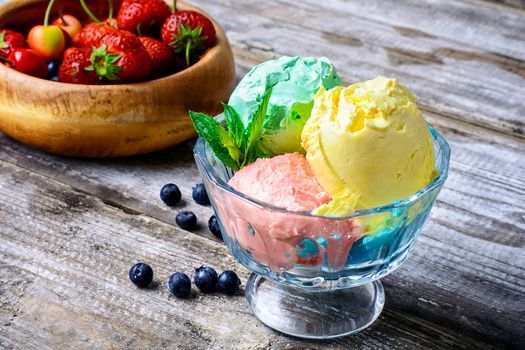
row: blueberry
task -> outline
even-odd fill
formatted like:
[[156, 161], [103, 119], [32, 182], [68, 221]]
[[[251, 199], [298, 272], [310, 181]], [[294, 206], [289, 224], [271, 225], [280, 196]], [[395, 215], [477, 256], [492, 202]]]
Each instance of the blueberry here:
[[129, 273], [129, 277], [132, 282], [139, 287], [143, 288], [148, 286], [152, 282], [153, 276], [153, 271], [151, 267], [147, 264], [143, 263], [137, 263], [131, 267]]
[[197, 287], [204, 293], [213, 292], [217, 289], [218, 277], [217, 272], [213, 268], [209, 267], [199, 267], [196, 271], [194, 278], [194, 282]]
[[194, 200], [199, 204], [202, 205], [209, 205], [210, 201], [207, 193], [204, 184], [200, 183], [202, 184], [197, 184], [193, 189], [192, 195]]
[[241, 283], [238, 277], [235, 272], [227, 270], [223, 272], [219, 275], [218, 288], [219, 292], [228, 295], [234, 295], [239, 290], [239, 286]]
[[55, 82], [59, 82], [59, 77], [57, 76], [55, 76], [50, 79], [50, 80]]
[[191, 281], [189, 277], [185, 274], [180, 272], [177, 272], [171, 276], [168, 283], [168, 290], [178, 298], [183, 298], [187, 297], [190, 293], [191, 287]]
[[221, 229], [220, 228], [216, 215], [212, 215], [209, 220], [208, 223], [208, 227], [211, 233], [218, 238], [222, 239]]
[[176, 220], [175, 220], [178, 226], [185, 230], [191, 231], [192, 230], [196, 228], [197, 224], [197, 220], [196, 216], [193, 212], [189, 211], [180, 211], [176, 216]]
[[177, 204], [181, 199], [181, 192], [178, 186], [174, 184], [170, 183], [164, 185], [161, 190], [160, 193], [160, 197], [163, 202], [167, 205], [169, 206], [173, 206]]
[[50, 63], [49, 61], [48, 68], [47, 79], [52, 80], [53, 80], [53, 78], [58, 76], [60, 66], [60, 62], [56, 61], [51, 61]]

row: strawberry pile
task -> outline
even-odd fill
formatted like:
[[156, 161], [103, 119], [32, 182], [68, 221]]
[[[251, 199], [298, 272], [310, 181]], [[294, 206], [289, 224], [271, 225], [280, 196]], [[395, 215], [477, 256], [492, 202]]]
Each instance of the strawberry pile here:
[[25, 38], [23, 34], [7, 29], [0, 29], [0, 62], [20, 72], [37, 77], [66, 83], [95, 85], [140, 82], [169, 75], [194, 64], [207, 49], [214, 46], [217, 41], [215, 29], [210, 19], [198, 12], [190, 10], [177, 10], [175, 0], [173, 12], [163, 0], [124, 0], [118, 12], [117, 17], [113, 19], [113, 8], [111, 0], [108, 18], [102, 21], [95, 16], [83, 0], [79, 0], [79, 4], [84, 10], [91, 21], [83, 26], [77, 18], [58, 9], [60, 16], [50, 24], [50, 13], [57, 0], [50, 0], [46, 12], [43, 25], [34, 26]]

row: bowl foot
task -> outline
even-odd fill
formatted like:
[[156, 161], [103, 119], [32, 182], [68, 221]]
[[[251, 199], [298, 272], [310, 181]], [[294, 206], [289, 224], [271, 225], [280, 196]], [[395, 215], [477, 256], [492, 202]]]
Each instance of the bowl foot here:
[[245, 295], [250, 306], [256, 317], [266, 325], [282, 333], [303, 338], [322, 339], [339, 337], [355, 333], [371, 325], [381, 313], [385, 301], [383, 286], [379, 280], [363, 285], [351, 288], [327, 290], [297, 288], [278, 284], [253, 273], [247, 282]]

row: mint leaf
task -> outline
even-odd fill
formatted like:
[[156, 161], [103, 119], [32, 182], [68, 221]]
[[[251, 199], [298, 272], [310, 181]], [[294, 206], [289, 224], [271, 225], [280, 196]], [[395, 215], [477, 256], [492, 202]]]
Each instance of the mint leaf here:
[[228, 128], [229, 133], [231, 134], [236, 144], [239, 148], [241, 146], [242, 138], [244, 131], [244, 126], [239, 115], [235, 109], [231, 106], [227, 104], [223, 104], [224, 110], [225, 122]]
[[266, 115], [270, 97], [272, 92], [271, 88], [266, 91], [258, 108], [252, 117], [247, 127], [245, 129], [240, 116], [236, 110], [229, 105], [223, 103], [224, 109], [225, 123], [229, 129], [227, 130], [211, 116], [201, 113], [190, 111], [190, 117], [199, 136], [207, 141], [218, 159], [222, 161], [225, 165], [236, 171], [258, 158], [267, 157], [272, 156], [257, 143], [260, 138], [263, 129], [262, 126]]
[[[190, 117], [199, 136], [207, 141], [217, 157], [227, 166], [235, 171], [239, 169], [239, 162], [233, 159], [231, 155], [234, 151], [232, 145], [236, 147], [233, 143], [233, 141], [224, 128], [214, 119], [210, 116], [203, 113], [189, 111]], [[223, 144], [223, 140], [228, 144], [230, 148]], [[237, 152], [240, 154], [237, 148]], [[223, 135], [228, 135], [227, 137]]]
[[272, 91], [272, 87], [265, 92], [262, 101], [254, 115], [251, 119], [248, 125], [244, 131], [242, 139], [240, 148], [244, 155], [244, 160], [241, 165], [241, 167], [251, 162], [254, 158], [254, 153], [251, 153], [251, 150], [260, 136], [262, 131], [262, 127], [267, 111], [269, 101]]
[[241, 157], [241, 153], [232, 136], [221, 126], [217, 129], [219, 136], [223, 146], [227, 149], [231, 158], [238, 164], [240, 163]]

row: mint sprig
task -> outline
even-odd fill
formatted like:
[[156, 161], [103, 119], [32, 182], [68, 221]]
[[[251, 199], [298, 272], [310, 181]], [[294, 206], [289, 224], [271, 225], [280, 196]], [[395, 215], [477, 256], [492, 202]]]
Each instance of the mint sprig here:
[[[239, 151], [235, 144], [226, 130], [214, 119], [210, 116], [203, 113], [190, 111], [190, 117], [199, 136], [205, 139], [210, 145], [216, 156], [227, 166], [235, 170], [239, 170], [239, 160], [232, 157], [228, 147], [234, 147], [232, 154]], [[225, 140], [226, 144], [222, 141]]]
[[271, 88], [266, 91], [258, 108], [245, 128], [237, 111], [229, 105], [224, 104], [224, 113], [227, 130], [211, 116], [202, 113], [190, 111], [190, 117], [199, 136], [207, 141], [217, 157], [227, 166], [236, 171], [260, 157], [265, 156], [256, 146], [256, 142], [260, 137], [262, 130], [262, 126], [265, 118], [272, 90]]

